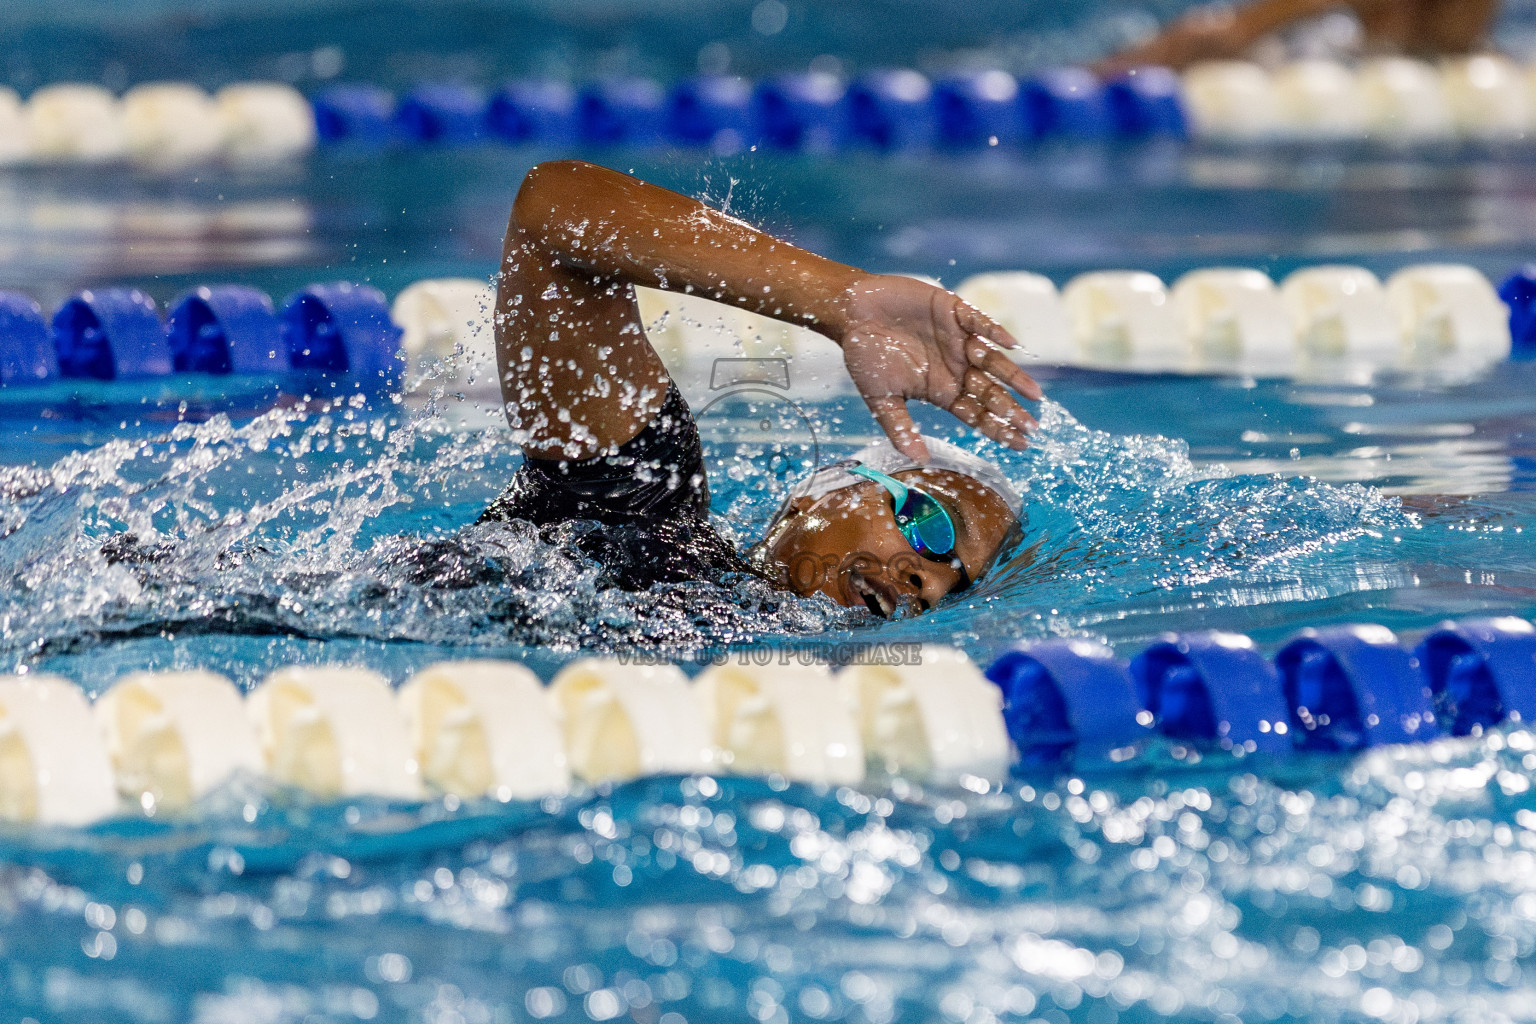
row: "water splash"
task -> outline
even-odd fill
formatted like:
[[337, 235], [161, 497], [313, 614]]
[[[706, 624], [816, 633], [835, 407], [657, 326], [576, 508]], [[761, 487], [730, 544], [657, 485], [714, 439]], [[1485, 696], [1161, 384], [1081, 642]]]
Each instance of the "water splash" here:
[[1196, 467], [1184, 442], [1145, 436], [1118, 437], [1084, 427], [1058, 404], [1047, 401], [1042, 410], [1042, 434], [1026, 480], [1032, 526], [1026, 537], [1050, 535], [1052, 548], [1068, 557], [1053, 568], [1072, 573], [1071, 583], [1088, 596], [1108, 588], [1116, 598], [1190, 588], [1237, 577], [1254, 584], [1292, 578], [1319, 555], [1362, 539], [1379, 539], [1385, 531], [1414, 529], [1415, 520], [1402, 511], [1400, 502], [1364, 485], [1332, 486], [1308, 479], [1273, 476], [1234, 476], [1220, 465]]
[[[1386, 532], [1415, 528], [1396, 502], [1367, 487], [1229, 474], [1192, 465], [1184, 444], [1153, 436], [1119, 437], [1087, 429], [1054, 402], [1045, 404], [1037, 446], [1022, 456], [974, 439], [956, 439], [1000, 461], [1028, 497], [1028, 520], [1019, 553], [961, 601], [915, 623], [882, 625], [864, 613], [785, 595], [752, 580], [665, 586], [642, 596], [601, 587], [599, 570], [575, 550], [581, 524], [539, 530], [524, 524], [473, 524], [517, 465], [503, 427], [448, 416], [441, 383], [425, 409], [366, 410], [359, 401], [275, 410], [239, 426], [222, 416], [145, 438], [122, 438], [66, 456], [47, 468], [11, 468], [0, 477], [5, 499], [0, 517], [0, 651], [9, 664], [86, 649], [107, 640], [170, 634], [285, 635], [505, 649], [539, 647], [560, 651], [648, 648], [684, 654], [734, 643], [816, 638], [835, 643], [857, 630], [905, 629], [932, 638], [987, 630], [1018, 636], [1037, 609], [1055, 609], [1057, 631], [1083, 631], [1139, 600], [1234, 603], [1343, 592], [1374, 584], [1356, 568]], [[711, 442], [708, 453], [721, 525], [742, 544], [758, 537], [801, 465], [774, 453], [751, 429]], [[857, 422], [853, 411], [835, 404], [812, 411], [827, 435]], [[860, 437], [823, 442], [823, 459], [854, 450]], [[761, 410], [722, 410], [754, 428]]]
[[[1336, 486], [1308, 478], [1234, 474], [1219, 465], [1196, 465], [1183, 441], [1148, 435], [1116, 435], [1086, 427], [1057, 402], [1045, 401], [1040, 412], [1041, 427], [1030, 450], [1020, 454], [966, 433], [932, 416], [927, 431], [1000, 463], [1024, 496], [1026, 521], [1019, 544], [974, 588], [927, 617], [868, 626], [881, 637], [956, 643], [982, 657], [1024, 637], [1047, 635], [1143, 637], [1171, 628], [1206, 628], [1213, 611], [1321, 601], [1346, 595], [1410, 585], [1413, 571], [1404, 564], [1400, 538], [1420, 532], [1420, 523], [1393, 498], [1363, 484]], [[749, 482], [716, 497], [728, 523], [763, 521], [782, 498], [782, 489]], [[850, 404], [822, 411], [822, 420], [835, 428], [870, 429]], [[822, 442], [823, 460], [844, 457], [868, 437]]]
[[403, 640], [444, 645], [542, 645], [565, 650], [681, 643], [724, 636], [819, 631], [841, 614], [825, 606], [793, 601], [749, 580], [734, 587], [678, 586], [644, 597], [598, 587], [598, 569], [574, 552], [580, 525], [541, 531], [522, 523], [469, 525], [517, 465], [502, 428], [456, 429], [435, 413], [369, 413], [357, 402], [312, 409], [278, 409], [238, 428], [223, 416], [143, 440], [119, 440], [67, 456], [45, 470], [13, 470], [0, 481], [7, 495], [0, 562], [7, 593], [0, 601], [0, 646], [13, 662], [132, 636], [218, 632]]

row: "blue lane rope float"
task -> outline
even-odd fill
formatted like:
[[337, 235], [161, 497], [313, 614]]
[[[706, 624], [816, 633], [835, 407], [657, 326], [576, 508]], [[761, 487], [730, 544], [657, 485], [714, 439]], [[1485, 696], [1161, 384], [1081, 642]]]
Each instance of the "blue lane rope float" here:
[[1230, 749], [1277, 751], [1290, 746], [1288, 717], [1275, 669], [1256, 651], [1250, 639], [1237, 634], [1210, 632], [1179, 635], [1156, 643], [1131, 660], [1130, 671], [1143, 707], [1153, 715], [1158, 731], [1171, 738]]
[[487, 133], [488, 102], [484, 93], [472, 87], [448, 83], [424, 83], [416, 87], [402, 99], [395, 111], [394, 122], [397, 131], [411, 142], [428, 145], [467, 145], [482, 139]]
[[778, 76], [759, 83], [754, 92], [758, 123], [765, 144], [775, 149], [825, 152], [843, 149], [851, 139], [852, 131], [848, 110], [846, 85], [834, 74], [813, 72]]
[[942, 142], [953, 147], [971, 147], [1018, 144], [1025, 135], [1024, 122], [1020, 112], [1019, 86], [1016, 79], [1002, 70], [974, 72], [942, 79], [933, 85], [933, 99]]
[[17, 292], [3, 291], [0, 295], [0, 386], [16, 386], [41, 383], [59, 378], [59, 369], [56, 352], [46, 320], [38, 303], [29, 296]]
[[164, 326], [154, 300], [138, 289], [84, 290], [66, 301], [52, 317], [52, 335], [62, 377], [79, 379], [122, 380], [164, 376], [171, 372], [172, 362]]
[[1150, 735], [1151, 716], [1143, 711], [1126, 667], [1107, 646], [1084, 640], [1063, 640], [1038, 643], [1003, 654], [986, 671], [986, 677], [1003, 689], [1005, 725], [1024, 765], [1054, 764], [1069, 755], [1082, 759], [1105, 758], [1114, 750], [1130, 747]]
[[1377, 745], [1433, 738], [1437, 731], [1427, 685], [1413, 656], [1401, 648], [1391, 631], [1379, 626], [1343, 626], [1304, 630], [1278, 653], [1274, 662], [1280, 673], [1296, 746], [1307, 749], [1346, 751]]
[[1128, 138], [1163, 137], [1181, 139], [1188, 135], [1189, 125], [1180, 91], [1180, 78], [1171, 69], [1159, 66], [1150, 66], [1131, 70], [1105, 85], [1105, 99], [1113, 126], [1119, 134]]
[[318, 138], [324, 143], [345, 143], [368, 146], [382, 146], [392, 139], [396, 105], [395, 96], [387, 90], [376, 86], [344, 84], [327, 88], [311, 98]]
[[761, 137], [751, 83], [736, 76], [712, 75], [687, 79], [675, 85], [670, 94], [668, 112], [668, 131], [671, 138], [685, 143], [732, 151], [746, 147]]
[[1082, 68], [1063, 68], [1046, 71], [1025, 82], [1021, 90], [1021, 103], [1029, 136], [1037, 139], [1058, 138], [1102, 139], [1113, 135], [1114, 125], [1105, 89], [1097, 76]]
[[659, 83], [645, 78], [610, 78], [589, 83], [579, 91], [578, 114], [582, 140], [599, 144], [619, 144], [643, 147], [659, 145], [666, 140], [667, 114], [667, 95]]
[[1449, 622], [1424, 637], [1415, 652], [1434, 698], [1438, 715], [1448, 732], [1461, 736], [1512, 718], [1526, 722], [1536, 721], [1536, 630], [1522, 618], [1488, 618]]
[[1303, 629], [1280, 648], [1271, 664], [1245, 636], [1210, 632], [1173, 635], [1144, 648], [1126, 667], [1103, 644], [1082, 640], [1029, 641], [997, 658], [984, 673], [1002, 691], [1004, 720], [1022, 768], [1033, 770], [1085, 759], [1114, 760], [1116, 750], [1134, 751], [1153, 732], [1199, 749], [1278, 754], [1294, 751], [1353, 752], [1383, 745], [1428, 741], [1444, 735], [1467, 736], [1508, 723], [1531, 723], [1536, 716], [1536, 627], [1522, 618], [1506, 617], [1450, 621], [1427, 634], [1411, 653], [1391, 631], [1378, 625], [1345, 625]]
[[487, 127], [491, 136], [508, 143], [570, 144], [578, 139], [580, 124], [577, 109], [577, 92], [566, 83], [548, 80], [518, 80], [505, 83], [493, 93], [487, 106]]
[[357, 380], [386, 384], [395, 383], [403, 366], [398, 357], [401, 329], [391, 320], [388, 303], [382, 292], [369, 286], [345, 282], [310, 285], [286, 299], [278, 321], [292, 369], [352, 374]]
[[175, 373], [197, 372], [217, 375], [282, 373], [290, 368], [273, 302], [264, 292], [245, 286], [227, 285], [214, 287], [200, 287], [182, 295], [172, 304], [167, 333]]
[[938, 126], [931, 82], [917, 71], [902, 69], [871, 72], [859, 77], [850, 84], [847, 97], [852, 134], [856, 140], [882, 150], [904, 150], [930, 147], [936, 139]]
[[1510, 322], [1512, 349], [1512, 358], [1526, 360], [1536, 358], [1536, 264], [1527, 264], [1504, 281], [1498, 288], [1498, 296], [1510, 308]]

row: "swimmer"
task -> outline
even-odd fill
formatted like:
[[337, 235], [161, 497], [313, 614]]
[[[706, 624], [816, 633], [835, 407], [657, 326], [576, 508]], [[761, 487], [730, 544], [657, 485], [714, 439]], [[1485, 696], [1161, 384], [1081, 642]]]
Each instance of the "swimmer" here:
[[[505, 410], [526, 459], [482, 520], [523, 520], [545, 527], [581, 520], [602, 525], [580, 536], [579, 548], [601, 564], [609, 581], [626, 589], [747, 572], [808, 597], [815, 593], [889, 617], [924, 612], [981, 577], [1019, 525], [1021, 498], [994, 464], [917, 431], [907, 401], [929, 401], [999, 443], [1022, 450], [1037, 423], [1011, 392], [1039, 401], [1041, 390], [1002, 350], [1018, 344], [1002, 327], [948, 291], [905, 277], [866, 273], [790, 245], [685, 196], [585, 162], [563, 160], [533, 167], [516, 196], [506, 236], [494, 323]], [[644, 333], [633, 290], [636, 285], [691, 292], [817, 331], [841, 347], [848, 372], [887, 438], [799, 483], [748, 558], [737, 552], [709, 523], [709, 496], [700, 437], [687, 405]]]
[[1425, 57], [1469, 53], [1485, 45], [1490, 26], [1499, 9], [1499, 0], [1254, 0], [1242, 5], [1219, 4], [1198, 8], [1182, 17], [1153, 39], [1098, 62], [1093, 69], [1103, 76], [1112, 76], [1138, 66], [1160, 65], [1181, 69], [1203, 60], [1240, 57], [1258, 41], [1297, 22], [1339, 11], [1351, 11], [1360, 21], [1367, 51]]

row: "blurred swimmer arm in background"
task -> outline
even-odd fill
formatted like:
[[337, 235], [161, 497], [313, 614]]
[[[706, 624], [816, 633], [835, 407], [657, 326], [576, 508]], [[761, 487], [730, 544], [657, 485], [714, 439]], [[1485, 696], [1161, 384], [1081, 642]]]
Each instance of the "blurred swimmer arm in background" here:
[[1018, 343], [996, 323], [947, 291], [904, 277], [872, 274], [817, 256], [681, 195], [624, 174], [579, 161], [558, 161], [533, 167], [518, 192], [507, 231], [496, 315], [498, 357], [509, 418], [527, 453], [544, 458], [587, 459], [633, 439], [661, 409], [670, 378], [645, 336], [630, 285], [691, 292], [816, 330], [840, 345], [851, 377], [884, 430], [906, 455], [925, 461], [928, 453], [905, 407], [908, 399], [929, 401], [999, 442], [1022, 449], [1035, 422], [1008, 389], [1037, 401], [1041, 393], [1036, 383], [1002, 352]]
[[1203, 60], [1233, 58], [1241, 55], [1262, 38], [1295, 22], [1340, 10], [1350, 10], [1361, 20], [1368, 50], [1427, 57], [1468, 52], [1482, 45], [1499, 7], [1499, 0], [1255, 0], [1239, 5], [1220, 4], [1196, 8], [1149, 41], [1097, 62], [1093, 69], [1101, 75], [1115, 75], [1137, 66], [1162, 65], [1178, 69]]

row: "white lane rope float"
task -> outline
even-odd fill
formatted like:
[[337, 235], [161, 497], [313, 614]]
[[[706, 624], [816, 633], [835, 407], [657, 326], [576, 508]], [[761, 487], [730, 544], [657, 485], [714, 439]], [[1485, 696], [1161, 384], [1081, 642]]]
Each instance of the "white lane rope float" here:
[[255, 729], [239, 691], [229, 679], [215, 673], [194, 670], [156, 673], [137, 672], [118, 681], [94, 703], [95, 712], [120, 795], [148, 809], [182, 810], [239, 772], [258, 774], [265, 768]]
[[794, 781], [851, 785], [863, 780], [866, 768], [863, 745], [852, 713], [826, 666], [776, 663], [761, 665], [747, 653], [706, 669], [696, 681], [697, 695], [724, 765], [737, 774], [777, 774]]
[[380, 674], [362, 668], [333, 666], [325, 667], [288, 667], [272, 673], [249, 695], [247, 706], [256, 726], [268, 773], [276, 780], [328, 797], [367, 794], [408, 799], [423, 794], [420, 774], [392, 688]]
[[517, 663], [492, 660], [464, 660], [435, 663], [414, 674], [399, 690], [400, 705], [424, 780], [438, 790], [465, 798], [530, 799], [564, 793], [570, 788], [571, 778], [556, 710], [536, 675]]

